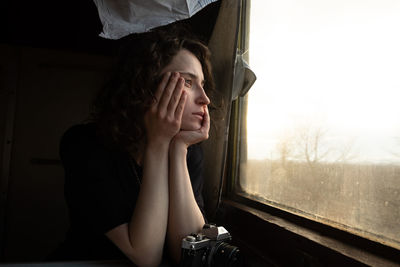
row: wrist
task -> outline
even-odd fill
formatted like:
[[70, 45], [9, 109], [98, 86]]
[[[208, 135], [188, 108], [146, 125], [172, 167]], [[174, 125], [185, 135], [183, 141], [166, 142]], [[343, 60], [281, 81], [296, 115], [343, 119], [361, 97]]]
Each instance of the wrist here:
[[189, 145], [187, 144], [182, 140], [174, 138], [171, 142], [170, 145], [169, 149], [170, 153], [182, 153], [186, 155], [187, 151]]
[[162, 153], [164, 151], [168, 151], [169, 147], [169, 142], [154, 141], [146, 143], [146, 152]]

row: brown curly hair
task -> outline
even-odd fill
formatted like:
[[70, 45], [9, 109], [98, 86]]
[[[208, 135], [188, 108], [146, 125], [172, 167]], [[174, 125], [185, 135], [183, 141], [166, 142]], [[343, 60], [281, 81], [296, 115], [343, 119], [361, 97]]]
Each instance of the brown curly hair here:
[[145, 141], [144, 114], [155, 99], [154, 94], [160, 80], [162, 69], [170, 63], [172, 59], [180, 50], [185, 49], [194, 54], [201, 63], [205, 81], [204, 89], [211, 100], [215, 92], [210, 60], [210, 52], [206, 45], [189, 34], [186, 29], [178, 28], [163, 28], [140, 34], [134, 34], [121, 39], [123, 45], [119, 54], [115, 70], [111, 78], [99, 92], [93, 106], [92, 118], [97, 126], [97, 132], [102, 141], [108, 146], [132, 153], [138, 152], [141, 143]]

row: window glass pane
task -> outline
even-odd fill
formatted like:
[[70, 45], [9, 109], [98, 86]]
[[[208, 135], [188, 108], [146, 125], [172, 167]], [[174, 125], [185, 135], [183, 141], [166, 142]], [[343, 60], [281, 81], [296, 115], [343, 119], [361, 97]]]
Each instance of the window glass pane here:
[[270, 204], [333, 225], [400, 248], [400, 52], [400, 1], [382, 0], [369, 1], [351, 0], [319, 1], [313, 0], [252, 0], [251, 5], [249, 44], [249, 62], [258, 79], [247, 96], [246, 130], [241, 132], [240, 189], [245, 193]]

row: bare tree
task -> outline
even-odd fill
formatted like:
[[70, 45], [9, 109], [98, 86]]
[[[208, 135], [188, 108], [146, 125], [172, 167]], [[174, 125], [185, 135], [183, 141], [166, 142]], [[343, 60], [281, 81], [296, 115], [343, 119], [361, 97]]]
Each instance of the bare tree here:
[[286, 167], [288, 161], [293, 160], [300, 162], [306, 162], [311, 169], [315, 169], [321, 162], [340, 163], [347, 162], [356, 158], [356, 156], [353, 151], [355, 142], [354, 138], [348, 140], [347, 142], [334, 145], [330, 139], [328, 128], [318, 125], [304, 124], [296, 128], [292, 133], [288, 133], [281, 138], [276, 147], [276, 148], [282, 167]]
[[321, 127], [315, 127], [307, 126], [298, 129], [298, 134], [297, 143], [299, 151], [298, 157], [305, 159], [309, 166], [313, 166], [326, 159], [327, 157], [332, 151], [326, 144], [325, 140], [327, 132], [327, 130]]
[[342, 144], [341, 146], [336, 148], [336, 150], [338, 153], [335, 162], [340, 163], [338, 162], [343, 163], [348, 162], [357, 158], [358, 156], [358, 154], [354, 152], [354, 150], [355, 138], [349, 138], [346, 143]]

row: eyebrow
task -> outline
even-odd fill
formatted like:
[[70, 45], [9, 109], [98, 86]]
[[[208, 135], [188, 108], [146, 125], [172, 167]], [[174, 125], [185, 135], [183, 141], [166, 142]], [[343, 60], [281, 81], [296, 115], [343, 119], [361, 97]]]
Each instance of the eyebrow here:
[[[182, 75], [187, 75], [191, 77], [193, 79], [198, 79], [200, 78], [196, 75], [192, 73], [188, 72], [178, 72]], [[205, 84], [205, 80], [204, 79], [200, 82], [203, 84]]]

